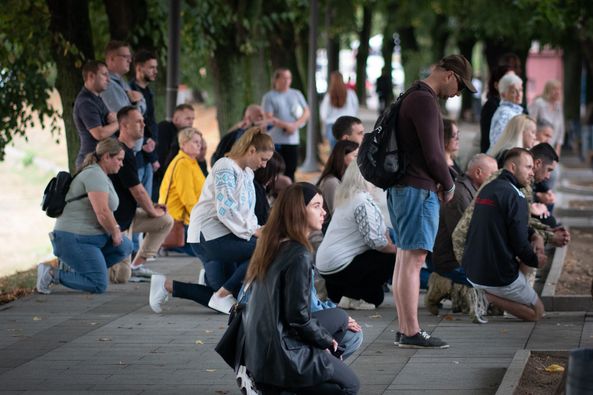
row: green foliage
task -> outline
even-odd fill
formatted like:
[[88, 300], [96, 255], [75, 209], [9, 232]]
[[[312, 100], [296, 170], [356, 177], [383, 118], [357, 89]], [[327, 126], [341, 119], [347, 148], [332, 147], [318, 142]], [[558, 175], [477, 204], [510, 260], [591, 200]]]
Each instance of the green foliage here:
[[49, 16], [44, 2], [40, 0], [8, 0], [3, 3], [3, 10], [0, 16], [0, 61], [0, 128], [0, 161], [4, 156], [4, 150], [15, 135], [24, 136], [27, 128], [34, 126], [33, 110], [37, 112], [42, 124], [49, 125], [52, 132], [58, 131], [59, 113], [49, 105], [49, 94], [53, 88], [53, 73], [49, 50], [50, 46], [48, 32]]

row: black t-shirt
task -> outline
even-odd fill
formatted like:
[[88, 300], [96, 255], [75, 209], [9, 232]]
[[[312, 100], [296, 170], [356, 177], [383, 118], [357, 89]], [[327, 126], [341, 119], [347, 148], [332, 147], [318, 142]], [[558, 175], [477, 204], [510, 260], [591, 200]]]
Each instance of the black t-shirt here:
[[76, 161], [77, 166], [81, 165], [84, 158], [89, 152], [94, 152], [97, 142], [97, 140], [90, 134], [89, 130], [98, 127], [107, 125], [107, 117], [109, 111], [101, 98], [84, 87], [83, 87], [76, 98], [74, 104], [73, 114], [74, 122], [78, 132], [80, 140], [80, 149]]
[[122, 167], [118, 173], [109, 175], [119, 198], [119, 205], [114, 214], [116, 220], [122, 231], [127, 230], [130, 226], [134, 217], [137, 206], [137, 202], [131, 193], [129, 188], [140, 184], [135, 156], [133, 150], [126, 147], [124, 147], [125, 155]]
[[163, 121], [158, 124], [157, 151], [158, 159], [161, 165], [161, 166], [157, 172], [157, 175], [162, 178], [165, 172], [167, 163], [167, 159], [170, 153], [172, 144], [177, 141], [177, 135], [178, 131], [175, 125], [170, 121]]

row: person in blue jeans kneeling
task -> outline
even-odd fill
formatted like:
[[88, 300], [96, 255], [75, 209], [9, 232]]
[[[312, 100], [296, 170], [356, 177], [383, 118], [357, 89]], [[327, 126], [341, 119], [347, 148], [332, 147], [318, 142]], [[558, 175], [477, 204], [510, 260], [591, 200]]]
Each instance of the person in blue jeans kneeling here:
[[94, 293], [105, 293], [108, 285], [108, 268], [130, 255], [132, 250], [132, 242], [121, 231], [113, 215], [119, 204], [118, 196], [107, 174], [116, 174], [122, 166], [124, 155], [120, 142], [112, 137], [99, 142], [94, 152], [87, 154], [80, 170], [75, 176], [66, 195], [67, 203], [61, 216], [57, 218], [54, 231], [49, 234], [55, 255], [70, 267], [73, 271], [64, 271], [53, 268], [50, 264], [43, 263], [38, 266], [37, 292], [49, 295], [51, 284], [61, 284], [69, 288]]
[[[218, 262], [223, 265], [237, 264], [223, 285], [216, 289], [208, 301], [207, 306], [227, 315], [234, 304], [246, 273], [249, 260], [255, 248], [256, 240], [261, 230], [255, 212], [256, 194], [254, 184], [254, 170], [265, 167], [274, 153], [274, 146], [271, 138], [262, 127], [252, 127], [235, 143], [227, 156], [218, 160], [207, 177], [198, 202], [191, 211], [187, 242], [200, 245], [203, 262]], [[169, 293], [181, 297], [175, 287], [180, 287], [181, 283], [168, 281], [164, 275], [152, 275], [151, 282], [150, 307], [158, 314], [161, 310], [161, 304], [167, 300]]]

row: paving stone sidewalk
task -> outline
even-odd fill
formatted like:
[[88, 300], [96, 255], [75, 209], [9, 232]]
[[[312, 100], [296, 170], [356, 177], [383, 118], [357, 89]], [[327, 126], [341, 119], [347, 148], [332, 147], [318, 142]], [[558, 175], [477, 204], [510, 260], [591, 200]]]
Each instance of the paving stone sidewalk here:
[[[239, 394], [232, 372], [212, 349], [226, 327], [226, 317], [189, 301], [174, 299], [166, 304], [163, 315], [153, 314], [148, 305], [149, 283], [110, 285], [108, 293], [103, 295], [84, 294], [56, 287], [51, 295], [33, 295], [0, 307], [0, 393], [70, 393]], [[577, 347], [593, 347], [593, 316], [585, 313], [549, 313], [541, 323], [533, 324], [500, 317], [492, 318], [487, 325], [472, 324], [466, 316], [444, 312], [444, 316], [432, 317], [424, 308], [420, 309], [421, 322], [424, 328], [447, 340], [452, 346], [447, 350], [405, 350], [396, 348], [393, 343], [397, 322], [390, 292], [383, 307], [371, 312], [352, 312], [363, 327], [365, 338], [362, 348], [348, 360], [362, 382], [361, 394], [412, 394], [416, 393], [453, 394], [494, 394], [515, 352], [520, 349], [569, 349]], [[150, 264], [152, 268], [184, 281], [195, 281], [200, 267], [197, 260], [183, 257], [167, 257]]]

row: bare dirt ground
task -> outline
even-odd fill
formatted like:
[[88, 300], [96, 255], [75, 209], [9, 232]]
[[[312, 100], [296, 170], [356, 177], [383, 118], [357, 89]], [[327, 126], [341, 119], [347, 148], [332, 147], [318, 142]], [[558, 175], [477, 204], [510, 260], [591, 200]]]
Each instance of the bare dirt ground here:
[[[39, 262], [52, 256], [52, 251], [47, 235], [53, 228], [54, 220], [46, 216], [40, 209], [40, 203], [44, 187], [56, 171], [40, 168], [33, 163], [27, 166], [23, 163], [29, 163], [35, 158], [45, 159], [52, 165], [62, 168], [67, 168], [67, 154], [63, 131], [54, 137], [38, 124], [27, 131], [27, 139], [22, 137], [16, 138], [11, 146], [17, 154], [8, 155], [5, 161], [0, 162], [0, 179], [3, 187], [0, 196], [0, 216], [2, 224], [0, 231], [0, 277], [31, 268]], [[203, 133], [208, 144], [208, 158], [214, 150], [219, 140], [218, 126], [215, 108], [197, 105], [195, 126]], [[52, 101], [60, 103], [55, 96]]]
[[567, 369], [568, 359], [568, 352], [553, 352], [547, 353], [543, 352], [532, 352], [525, 368], [517, 389], [514, 394], [517, 395], [528, 395], [555, 394], [562, 381], [563, 375], [563, 371], [548, 371], [545, 369], [551, 370], [550, 365], [557, 365]]
[[571, 228], [571, 241], [568, 246], [567, 254], [565, 260], [563, 270], [556, 288], [556, 294], [561, 295], [589, 295], [591, 291], [591, 286], [593, 278], [593, 263], [591, 260], [591, 246], [593, 242], [593, 228]]

